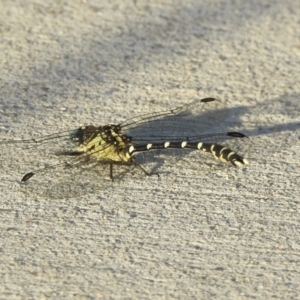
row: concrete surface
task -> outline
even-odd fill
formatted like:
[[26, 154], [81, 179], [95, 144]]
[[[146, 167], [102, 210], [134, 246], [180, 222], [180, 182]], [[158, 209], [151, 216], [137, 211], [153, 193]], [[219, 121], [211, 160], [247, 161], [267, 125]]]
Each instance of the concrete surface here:
[[[190, 168], [173, 166], [170, 173], [163, 173], [159, 180], [155, 177], [131, 176], [119, 182], [101, 185], [101, 174], [89, 173], [86, 185], [75, 176], [65, 181], [63, 171], [52, 170], [44, 177], [37, 177], [21, 187], [19, 180], [24, 173], [52, 162], [53, 157], [41, 157], [35, 145], [26, 149], [1, 142], [0, 230], [0, 299], [299, 299], [300, 287], [300, 189], [299, 148], [300, 124], [300, 2], [295, 0], [227, 1], [214, 0], [192, 1], [120, 1], [46, 1], [36, 0], [26, 1], [0, 0], [0, 119], [1, 139], [29, 138], [77, 127], [81, 124], [102, 124], [118, 122], [134, 115], [187, 103], [205, 97], [218, 97], [229, 109], [230, 117], [222, 126], [241, 131], [251, 136], [250, 164], [247, 168], [216, 170], [192, 163]], [[197, 157], [192, 155], [189, 162], [197, 162]]]

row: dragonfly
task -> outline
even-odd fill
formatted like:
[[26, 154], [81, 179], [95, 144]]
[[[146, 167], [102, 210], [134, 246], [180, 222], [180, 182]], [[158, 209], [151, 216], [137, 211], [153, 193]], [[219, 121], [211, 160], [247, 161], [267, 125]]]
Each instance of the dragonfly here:
[[37, 150], [42, 149], [48, 152], [52, 150], [56, 157], [64, 158], [62, 162], [57, 163], [33, 170], [27, 173], [22, 177], [21, 182], [26, 182], [35, 175], [46, 173], [49, 169], [60, 168], [71, 170], [75, 167], [98, 166], [108, 166], [111, 181], [115, 180], [115, 170], [119, 165], [134, 167], [140, 170], [146, 175], [159, 175], [159, 173], [147, 171], [138, 161], [138, 157], [144, 154], [147, 162], [147, 152], [157, 152], [161, 153], [176, 149], [188, 152], [195, 151], [205, 152], [222, 163], [228, 163], [235, 167], [245, 166], [250, 162], [234, 148], [236, 142], [250, 140], [245, 134], [236, 131], [216, 132], [211, 130], [225, 120], [228, 112], [217, 98], [203, 98], [173, 109], [139, 115], [128, 119], [118, 124], [96, 125], [82, 126], [76, 129], [65, 131], [36, 138], [21, 140], [4, 140], [0, 143], [14, 145], [25, 144]]

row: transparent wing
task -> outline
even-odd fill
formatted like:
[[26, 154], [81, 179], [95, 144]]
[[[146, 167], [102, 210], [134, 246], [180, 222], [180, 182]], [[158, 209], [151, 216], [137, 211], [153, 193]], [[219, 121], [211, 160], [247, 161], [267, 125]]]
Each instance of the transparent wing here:
[[226, 119], [228, 115], [228, 111], [222, 102], [213, 98], [205, 98], [171, 110], [147, 114], [132, 118], [120, 124], [123, 129], [124, 133], [132, 137], [134, 141], [146, 141], [151, 142], [160, 141], [168, 139], [184, 140], [187, 137], [207, 133], [217, 126]]
[[74, 130], [65, 131], [44, 136], [40, 137], [20, 140], [1, 140], [0, 143], [1, 147], [6, 147], [13, 151], [22, 150], [20, 151], [32, 149], [36, 149], [41, 152], [51, 153], [55, 154], [56, 152], [63, 151], [70, 148], [72, 146], [72, 142], [70, 137]]

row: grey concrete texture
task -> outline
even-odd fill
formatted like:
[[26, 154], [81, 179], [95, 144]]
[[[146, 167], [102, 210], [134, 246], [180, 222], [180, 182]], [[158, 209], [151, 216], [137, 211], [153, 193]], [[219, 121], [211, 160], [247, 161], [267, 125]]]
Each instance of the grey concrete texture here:
[[[293, 0], [230, 1], [224, 0], [102, 1], [78, 0], [74, 1], [0, 0], [0, 128], [1, 132], [0, 153], [1, 178], [0, 183], [0, 299], [299, 299], [300, 287], [300, 159], [300, 2]], [[56, 168], [21, 185], [19, 180], [27, 171], [57, 163], [50, 147], [41, 154], [37, 145], [8, 144], [2, 140], [30, 138], [76, 128], [81, 124], [103, 125], [120, 122], [135, 115], [176, 107], [204, 97], [217, 97], [228, 108], [229, 119], [221, 120], [216, 130], [230, 130], [241, 131], [249, 136], [249, 165], [245, 168], [216, 168], [208, 165], [214, 160], [197, 152], [186, 156], [175, 165], [161, 166], [161, 178], [134, 173], [112, 184], [107, 175], [93, 170], [84, 174], [66, 174], [64, 169]]]

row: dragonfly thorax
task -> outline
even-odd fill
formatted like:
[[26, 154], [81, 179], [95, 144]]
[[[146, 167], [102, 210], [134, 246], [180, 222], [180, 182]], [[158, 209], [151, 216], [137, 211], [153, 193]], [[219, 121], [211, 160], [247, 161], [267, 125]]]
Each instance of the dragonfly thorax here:
[[90, 126], [81, 127], [74, 132], [71, 136], [71, 140], [77, 145], [79, 151], [86, 153], [100, 161], [104, 160], [118, 162], [130, 162], [131, 155], [129, 154], [128, 149], [132, 144], [131, 137], [122, 134], [120, 125], [114, 125], [98, 126], [88, 125]]

